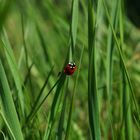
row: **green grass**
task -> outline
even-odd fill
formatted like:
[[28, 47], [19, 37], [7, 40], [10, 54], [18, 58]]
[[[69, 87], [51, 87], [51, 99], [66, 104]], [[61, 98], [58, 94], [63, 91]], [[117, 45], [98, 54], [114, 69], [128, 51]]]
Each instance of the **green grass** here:
[[14, 140], [19, 139], [23, 140], [23, 135], [21, 131], [21, 127], [19, 122], [17, 114], [14, 103], [12, 97], [8, 83], [5, 73], [2, 63], [0, 61], [0, 75], [1, 73], [0, 78], [1, 76], [0, 81], [0, 85], [1, 101], [1, 106], [2, 104], [1, 111], [1, 115], [6, 124], [8, 129], [9, 129], [11, 136], [11, 138], [16, 139]]
[[92, 137], [92, 139], [99, 140], [101, 139], [100, 132], [99, 112], [98, 101], [98, 97], [97, 82], [96, 65], [96, 21], [95, 17], [93, 8], [91, 0], [89, 0], [88, 5], [88, 41], [89, 57], [88, 80], [88, 101], [89, 117], [89, 121]]
[[[139, 48], [140, 32], [129, 20], [126, 16], [125, 9], [125, 4], [123, 0], [98, 0], [94, 1], [90, 0], [86, 1], [82, 0], [59, 1], [55, 0], [38, 1], [34, 0], [29, 1], [25, 0], [24, 2], [14, 0], [10, 2], [8, 1], [0, 1], [0, 93], [0, 139], [11, 140], [65, 140], [115, 140], [119, 139], [124, 140], [136, 140], [140, 139], [140, 93], [139, 89], [140, 81], [140, 65]], [[73, 75], [67, 76], [64, 72], [64, 68], [68, 62], [75, 62], [77, 67]]]

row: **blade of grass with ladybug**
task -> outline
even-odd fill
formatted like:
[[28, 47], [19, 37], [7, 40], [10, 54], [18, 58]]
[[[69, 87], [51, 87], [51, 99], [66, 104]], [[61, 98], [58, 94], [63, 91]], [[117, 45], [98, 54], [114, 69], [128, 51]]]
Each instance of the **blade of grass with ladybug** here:
[[[68, 101], [69, 99], [67, 95], [68, 83], [71, 75], [75, 72], [76, 68], [76, 66], [72, 59], [74, 54], [76, 39], [77, 33], [78, 15], [78, 0], [73, 0], [72, 3], [72, 20], [70, 28], [70, 46], [68, 51], [66, 60], [65, 62], [63, 71], [60, 76], [60, 80], [62, 77], [62, 81], [64, 81], [66, 76], [67, 75], [68, 75], [65, 83], [64, 85], [64, 82], [60, 82], [58, 85], [59, 88], [57, 88], [52, 105], [47, 129], [45, 134], [44, 139], [50, 139], [51, 133], [53, 129], [54, 121], [56, 119], [54, 113], [57, 114], [58, 112], [59, 107], [61, 108], [59, 120], [58, 124], [58, 128], [55, 139], [56, 137], [58, 140], [62, 140], [64, 137], [63, 133], [65, 129], [65, 139], [68, 139], [71, 122], [72, 110], [72, 106], [73, 106], [75, 90], [74, 91], [72, 94], [72, 97], [70, 101], [69, 100], [70, 104], [68, 109], [69, 110], [68, 119], [66, 122], [66, 108], [67, 108], [66, 104], [69, 104]], [[60, 104], [58, 96], [60, 97], [62, 102]], [[63, 93], [60, 93], [60, 86], [63, 91], [61, 92]], [[76, 89], [76, 85], [77, 85], [75, 82], [74, 87], [75, 85], [74, 89]], [[66, 123], [66, 128], [64, 127], [65, 125]], [[78, 77], [78, 73], [77, 72], [77, 77]], [[79, 66], [80, 68], [80, 64], [79, 62]], [[77, 80], [78, 78], [76, 78], [76, 82]], [[62, 94], [63, 95], [58, 95], [61, 94]], [[56, 100], [57, 98], [57, 102]], [[83, 51], [82, 52], [83, 54]], [[63, 107], [60, 107], [61, 106]]]
[[[74, 0], [72, 2], [72, 22], [70, 28], [70, 36], [71, 44], [68, 51], [64, 65], [63, 69], [58, 79], [54, 85], [42, 100], [36, 105], [40, 99], [42, 93], [52, 72], [53, 68], [52, 66], [52, 68], [39, 94], [33, 106], [31, 111], [27, 117], [25, 124], [26, 123], [27, 125], [27, 122], [31, 121], [36, 114], [39, 110], [48, 97], [55, 87], [57, 87], [54, 96], [53, 100], [52, 105], [48, 119], [48, 127], [46, 128], [46, 132], [44, 136], [44, 139], [49, 139], [51, 135], [51, 133], [53, 126], [55, 117], [58, 111], [59, 107], [61, 103], [60, 101], [62, 101], [62, 104], [66, 104], [65, 103], [67, 96], [61, 95], [63, 94], [67, 94], [62, 92], [61, 91], [64, 87], [67, 91], [68, 85], [68, 81], [66, 85], [65, 84], [64, 85], [66, 79], [66, 75], [67, 75], [71, 76], [75, 71], [76, 70], [76, 66], [74, 62], [73, 63], [72, 58], [74, 51], [76, 39], [77, 30], [78, 18], [78, 0], [74, 1]], [[70, 106], [69, 116], [68, 119], [66, 133], [66, 138], [68, 138], [68, 137], [70, 126], [72, 111], [72, 107], [74, 99], [74, 95], [76, 87], [77, 86], [74, 86], [74, 90], [71, 101]], [[59, 124], [58, 128], [60, 127], [60, 125], [62, 122], [63, 115], [61, 114], [65, 114], [65, 109], [62, 108], [61, 113]], [[79, 76], [77, 76], [75, 84], [76, 85], [78, 77]], [[59, 134], [62, 134], [62, 130], [61, 132], [59, 130]], [[61, 139], [61, 136], [59, 135], [58, 139]], [[82, 48], [82, 52], [83, 54], [83, 50]], [[80, 60], [81, 62], [81, 57]], [[61, 130], [61, 129], [57, 129], [60, 130]], [[65, 96], [63, 97], [61, 96]], [[63, 100], [61, 99], [63, 98]], [[81, 55], [82, 57], [82, 54]]]

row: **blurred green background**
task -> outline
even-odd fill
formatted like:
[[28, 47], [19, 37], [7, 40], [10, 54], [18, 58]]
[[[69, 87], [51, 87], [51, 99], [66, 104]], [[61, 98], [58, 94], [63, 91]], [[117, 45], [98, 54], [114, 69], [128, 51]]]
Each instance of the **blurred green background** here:
[[[0, 57], [4, 68], [18, 116], [24, 138], [26, 139], [35, 140], [43, 139], [44, 135], [47, 130], [49, 114], [51, 110], [55, 90], [53, 90], [43, 104], [41, 108], [31, 121], [26, 124], [26, 120], [39, 94], [48, 75], [50, 76], [39, 101], [44, 98], [53, 86], [59, 77], [58, 73], [63, 71], [64, 65], [71, 45], [70, 30], [72, 22], [72, 0], [39, 0], [23, 0], [25, 1], [15, 0], [8, 1], [0, 0], [0, 28], [1, 32], [0, 47]], [[100, 131], [102, 140], [115, 140], [120, 139], [125, 140], [140, 140], [140, 114], [135, 108], [131, 94], [130, 95], [127, 107], [122, 106], [124, 101], [122, 87], [129, 87], [128, 81], [123, 81], [123, 75], [120, 55], [116, 47], [115, 40], [110, 32], [111, 30], [104, 6], [103, 5], [97, 6], [98, 0], [95, 0], [93, 4], [95, 20], [99, 21], [95, 25], [97, 29], [95, 38], [96, 42], [96, 64], [97, 86], [99, 105]], [[71, 128], [69, 139], [72, 140], [87, 140], [92, 139], [90, 135], [89, 117], [88, 108], [88, 72], [89, 68], [88, 31], [88, 1], [80, 0], [78, 8], [78, 23], [76, 31], [77, 35], [75, 47], [72, 59], [77, 65], [77, 69], [73, 75], [67, 76], [64, 85], [68, 83], [66, 87], [62, 88], [62, 96], [67, 93], [65, 116], [63, 135], [65, 134], [70, 104], [72, 99], [72, 93], [74, 92], [76, 76], [79, 74], [76, 87], [73, 111], [72, 115]], [[118, 40], [120, 43], [121, 37], [120, 27], [123, 34], [123, 40], [124, 40], [122, 49], [125, 60], [125, 64], [127, 69], [133, 86], [134, 94], [139, 110], [140, 102], [140, 92], [139, 88], [140, 82], [140, 29], [134, 25], [126, 15], [126, 9], [131, 13], [122, 0], [115, 0], [105, 1], [110, 17], [111, 22], [114, 16], [115, 18], [114, 23], [112, 24]], [[24, 101], [24, 115], [20, 115], [22, 114], [17, 95], [18, 90], [16, 86], [14, 75], [16, 71], [12, 72], [6, 55], [6, 51], [3, 46], [8, 44], [4, 37], [8, 39], [13, 56], [15, 60], [14, 64], [18, 69], [18, 74], [20, 78], [20, 82], [22, 89]], [[58, 112], [56, 116], [51, 134], [50, 139], [55, 140], [57, 134], [60, 116], [62, 112], [65, 96], [58, 108]], [[0, 139], [4, 139], [4, 135], [6, 140], [12, 139], [1, 116], [0, 131], [1, 129]], [[112, 36], [111, 39], [111, 65], [109, 67], [108, 56], [109, 37]], [[131, 128], [129, 133], [132, 133], [131, 137], [127, 138], [126, 134], [126, 125], [130, 121]], [[121, 12], [123, 24], [121, 29], [119, 10], [121, 9], [120, 4], [121, 2], [123, 7]], [[129, 116], [131, 118], [124, 118], [128, 108], [131, 110]], [[84, 45], [84, 49], [81, 64], [79, 69], [80, 57]], [[111, 76], [110, 85], [111, 90], [108, 87], [108, 80]], [[108, 77], [108, 71], [111, 66], [111, 70], [110, 77]], [[53, 66], [53, 69], [50, 75], [49, 73]], [[129, 88], [127, 89], [129, 94], [131, 92]], [[110, 107], [108, 104], [108, 99], [109, 97]], [[115, 10], [113, 16], [113, 9], [117, 9]], [[98, 8], [99, 10], [99, 14], [97, 14]], [[2, 34], [7, 34], [7, 38], [6, 36]]]

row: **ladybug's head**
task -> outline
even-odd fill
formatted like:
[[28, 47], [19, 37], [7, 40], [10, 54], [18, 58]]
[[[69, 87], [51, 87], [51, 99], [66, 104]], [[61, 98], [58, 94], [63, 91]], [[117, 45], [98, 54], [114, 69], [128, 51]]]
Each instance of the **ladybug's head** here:
[[68, 63], [68, 64], [71, 69], [74, 69], [76, 67], [75, 63], [71, 62]]

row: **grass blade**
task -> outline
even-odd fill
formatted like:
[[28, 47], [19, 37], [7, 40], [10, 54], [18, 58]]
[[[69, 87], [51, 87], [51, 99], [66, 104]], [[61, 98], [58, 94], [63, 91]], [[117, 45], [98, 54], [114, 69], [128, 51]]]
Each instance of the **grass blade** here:
[[[122, 101], [123, 105], [122, 103], [123, 107], [123, 116], [125, 127], [125, 136], [126, 140], [132, 140], [133, 139], [132, 134], [132, 122], [131, 109], [130, 104], [131, 106], [130, 101], [131, 101], [129, 96], [130, 92], [129, 94], [129, 89], [128, 85], [124, 84], [123, 85], [123, 96], [122, 94], [123, 98], [123, 103]], [[125, 79], [126, 81], [126, 77], [124, 77]]]
[[[112, 31], [109, 25], [108, 37], [107, 44], [107, 89], [108, 97], [111, 97], [111, 93], [112, 77], [112, 69], [113, 71], [112, 65], [113, 49], [114, 48], [113, 35]], [[118, 8], [117, 3], [118, 3], [117, 0], [114, 0], [112, 3], [111, 18], [111, 23], [114, 28], [116, 20], [117, 6]]]
[[22, 86], [20, 78], [20, 75], [18, 70], [18, 66], [17, 66], [13, 52], [11, 48], [10, 42], [9, 41], [5, 30], [2, 32], [5, 34], [1, 34], [2, 41], [4, 45], [3, 45], [7, 60], [11, 71], [13, 76], [16, 87], [18, 92], [17, 94], [19, 101], [19, 106], [21, 107], [21, 111], [24, 116], [24, 99], [22, 90]]
[[[122, 83], [123, 81], [122, 86], [123, 84], [122, 89], [122, 100], [123, 114], [123, 118], [125, 126], [125, 132], [124, 130], [125, 135], [125, 139], [127, 140], [131, 140], [133, 139], [132, 132], [133, 132], [132, 129], [132, 122], [131, 109], [130, 104], [131, 106], [130, 94], [130, 90], [127, 84], [127, 78], [126, 78], [124, 69], [122, 69]], [[121, 7], [119, 13], [119, 20], [120, 38], [121, 42], [120, 43], [121, 49], [123, 49], [124, 39], [124, 23], [123, 18], [124, 20], [123, 9], [123, 2], [121, 1], [119, 1], [120, 5], [119, 6]], [[121, 67], [124, 67], [122, 66], [123, 64], [121, 63]]]
[[40, 100], [41, 98], [44, 90], [52, 73], [53, 71], [54, 66], [53, 66], [50, 71], [41, 89], [36, 99], [31, 111], [26, 120], [26, 123], [30, 121], [31, 119], [32, 121], [32, 119], [38, 111], [42, 105], [45, 101], [46, 99], [54, 88], [58, 82], [56, 82], [49, 92], [44, 98], [41, 102]]
[[46, 140], [50, 139], [51, 134], [53, 127], [53, 126], [55, 122], [55, 118], [57, 113], [58, 113], [58, 109], [60, 105], [61, 97], [62, 93], [61, 90], [63, 86], [65, 81], [66, 75], [62, 74], [60, 77], [60, 79], [58, 83], [57, 87], [53, 100], [50, 113], [49, 118], [49, 120], [48, 127], [44, 136], [44, 140]]
[[[65, 95], [61, 95], [64, 96], [62, 100], [63, 100], [62, 110], [61, 111], [60, 118], [58, 124], [57, 136], [56, 139], [58, 140], [62, 140], [63, 138], [64, 127], [65, 121], [66, 106], [67, 104], [67, 96], [68, 96], [67, 92], [63, 93], [65, 92], [61, 93]], [[68, 87], [69, 78], [68, 80], [67, 78], [66, 83], [64, 89], [64, 91], [66, 91]]]
[[71, 123], [72, 119], [72, 115], [74, 104], [74, 99], [76, 91], [77, 84], [79, 76], [80, 68], [83, 54], [84, 50], [84, 45], [81, 52], [80, 61], [79, 59], [79, 64], [77, 72], [77, 74], [74, 86], [72, 97], [70, 105], [69, 113], [68, 118], [67, 126], [66, 131], [65, 140], [68, 140], [69, 138]]
[[95, 25], [93, 12], [93, 8], [91, 0], [89, 0], [88, 5], [88, 39], [89, 57], [89, 63], [88, 80], [88, 100], [89, 118], [90, 128], [92, 136], [92, 139], [96, 140], [100, 140], [100, 130], [99, 117], [98, 100], [97, 85], [96, 78], [96, 74], [95, 55]]
[[79, 1], [77, 0], [72, 0], [72, 20], [70, 30], [71, 39], [72, 49], [72, 53], [74, 53], [75, 46], [77, 33], [78, 19], [78, 10], [79, 6], [77, 5], [79, 5]]
[[[109, 118], [110, 122], [109, 120], [109, 125], [106, 126], [108, 126], [107, 130], [108, 128], [108, 134], [110, 130], [109, 130], [111, 126], [112, 139], [116, 138], [115, 137], [114, 129], [112, 125], [113, 118], [111, 117], [113, 117], [111, 113], [112, 111], [111, 101], [113, 93], [112, 88], [113, 71], [113, 53], [115, 42], [114, 44], [113, 34], [110, 26], [107, 28], [109, 28], [108, 32], [107, 47], [107, 65], [106, 63], [107, 68], [106, 66], [107, 72], [106, 70], [107, 74], [107, 95], [108, 109], [109, 111], [108, 112]], [[118, 2], [119, 1], [115, 0], [112, 2], [111, 9], [111, 18], [110, 16], [112, 26], [113, 26], [114, 29], [116, 25], [117, 25], [118, 21], [117, 15], [118, 9]]]
[[14, 136], [16, 140], [23, 140], [23, 136], [21, 131], [21, 127], [18, 119], [18, 115], [17, 115], [14, 103], [12, 98], [12, 94], [11, 94], [7, 79], [5, 73], [3, 66], [0, 60], [0, 88], [1, 98], [2, 104], [4, 115], [4, 116], [6, 119]]
[[3, 113], [1, 111], [0, 113], [1, 117], [3, 120], [6, 126], [7, 127], [10, 134], [13, 139], [16, 140], [16, 139], [8, 123]]
[[135, 98], [135, 94], [134, 93], [133, 88], [129, 74], [127, 70], [126, 65], [124, 58], [123, 53], [120, 47], [120, 43], [117, 38], [116, 34], [110, 20], [110, 15], [109, 17], [108, 9], [107, 8], [104, 0], [102, 0], [104, 8], [105, 8], [106, 15], [110, 25], [111, 29], [113, 33], [114, 40], [115, 40], [118, 51], [119, 52], [122, 65], [127, 79], [131, 92], [131, 96], [135, 106], [135, 108], [138, 114], [140, 114], [139, 111], [137, 104], [137, 102]]

